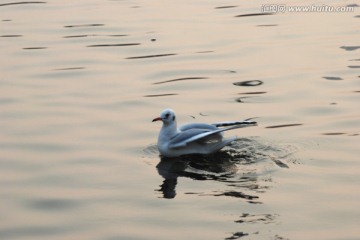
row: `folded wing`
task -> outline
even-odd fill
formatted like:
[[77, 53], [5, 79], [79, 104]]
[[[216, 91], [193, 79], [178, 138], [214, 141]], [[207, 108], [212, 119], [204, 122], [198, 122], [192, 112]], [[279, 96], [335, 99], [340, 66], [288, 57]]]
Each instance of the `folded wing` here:
[[227, 127], [220, 129], [215, 130], [199, 129], [191, 129], [181, 132], [175, 136], [170, 140], [168, 148], [172, 149], [177, 148], [184, 147], [188, 144], [205, 138], [222, 132], [238, 128], [241, 128], [245, 126], [239, 125], [234, 125], [236, 126]]

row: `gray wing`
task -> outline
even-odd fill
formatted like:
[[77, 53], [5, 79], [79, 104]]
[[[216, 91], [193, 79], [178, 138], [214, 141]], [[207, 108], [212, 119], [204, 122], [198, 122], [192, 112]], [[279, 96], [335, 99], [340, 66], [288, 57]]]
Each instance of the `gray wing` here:
[[[189, 143], [196, 140], [191, 140], [195, 138], [194, 137], [198, 136], [202, 136], [202, 134], [205, 134], [210, 132], [210, 130], [202, 129], [189, 129], [179, 133], [172, 138], [170, 140], [169, 144], [169, 148], [177, 148], [186, 146]], [[201, 138], [196, 138], [199, 139]]]
[[181, 132], [171, 139], [169, 144], [169, 148], [171, 149], [176, 148], [183, 147], [192, 142], [217, 134], [221, 132], [238, 128], [243, 127], [240, 125], [238, 126], [233, 126], [225, 128], [213, 130], [201, 129], [191, 129]]
[[190, 123], [183, 125], [180, 127], [179, 126], [179, 130], [184, 131], [191, 129], [196, 129], [213, 130], [217, 130], [218, 128], [214, 125], [212, 125], [204, 123]]

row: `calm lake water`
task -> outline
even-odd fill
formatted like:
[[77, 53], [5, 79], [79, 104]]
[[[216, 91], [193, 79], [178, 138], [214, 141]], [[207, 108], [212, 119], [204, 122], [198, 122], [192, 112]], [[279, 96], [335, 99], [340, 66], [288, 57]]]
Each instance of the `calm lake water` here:
[[[360, 7], [355, 1], [338, 1], [331, 6], [351, 7], [348, 12], [284, 12], [273, 14], [265, 11], [261, 1], [154, 1], [131, 0], [21, 1], [1, 0], [0, 5], [0, 221], [0, 239], [95, 239], [99, 240], [136, 239], [360, 239], [360, 114], [359, 110], [360, 94]], [[226, 136], [237, 135], [241, 138], [223, 151], [206, 158], [197, 156], [161, 161], [155, 145], [161, 125], [150, 121], [168, 106], [176, 111], [179, 123], [238, 120], [255, 117], [260, 126], [226, 132]], [[304, 5], [304, 1], [286, 1], [286, 7]], [[308, 1], [307, 6], [329, 4], [323, 1]]]

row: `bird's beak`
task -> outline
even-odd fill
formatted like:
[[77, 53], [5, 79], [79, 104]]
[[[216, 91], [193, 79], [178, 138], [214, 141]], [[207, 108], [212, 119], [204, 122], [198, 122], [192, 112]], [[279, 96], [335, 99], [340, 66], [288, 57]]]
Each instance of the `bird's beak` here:
[[160, 117], [156, 117], [158, 118], [155, 118], [151, 121], [153, 122], [157, 121], [161, 121], [163, 119]]

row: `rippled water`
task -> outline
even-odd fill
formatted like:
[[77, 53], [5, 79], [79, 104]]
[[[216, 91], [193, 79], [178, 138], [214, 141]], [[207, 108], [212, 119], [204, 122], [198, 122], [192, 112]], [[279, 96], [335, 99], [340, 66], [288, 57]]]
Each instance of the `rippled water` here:
[[[183, 1], [175, 2], [153, 1], [8, 1], [0, 2], [0, 90], [0, 239], [299, 239], [357, 239], [359, 235], [360, 212], [359, 139], [360, 134], [359, 7], [356, 2], [340, 1], [336, 5], [353, 7], [354, 11], [339, 13], [291, 13], [265, 14], [261, 12], [262, 1]], [[219, 153], [207, 157], [191, 156], [178, 159], [160, 159], [155, 145], [160, 125], [150, 121], [165, 107], [172, 107], [177, 113], [179, 122], [215, 122], [257, 117], [258, 126], [225, 133], [240, 135], [240, 139]], [[313, 1], [305, 4], [322, 6], [323, 2]], [[303, 5], [303, 2], [291, 1], [287, 5]]]

